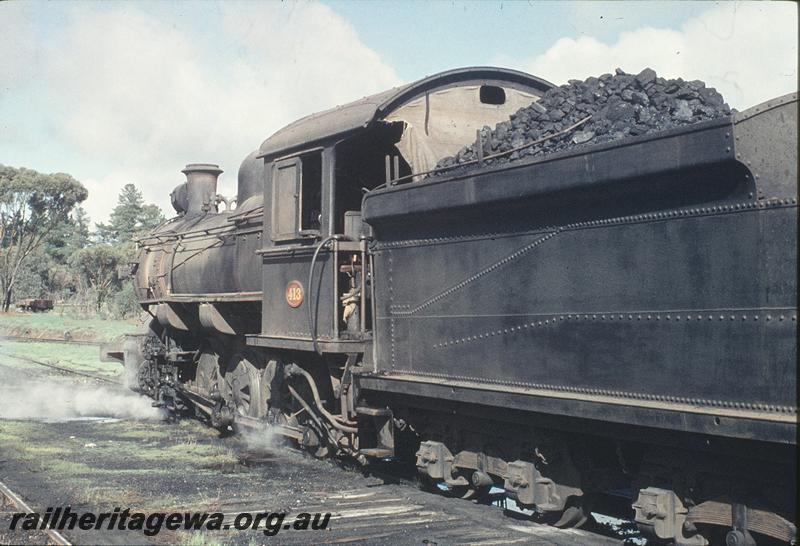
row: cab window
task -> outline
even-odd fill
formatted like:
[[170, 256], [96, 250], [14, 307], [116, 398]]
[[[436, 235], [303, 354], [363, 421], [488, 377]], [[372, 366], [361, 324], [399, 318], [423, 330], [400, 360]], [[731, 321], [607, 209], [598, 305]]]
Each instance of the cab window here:
[[272, 241], [283, 241], [319, 235], [320, 226], [322, 177], [322, 164], [321, 151], [279, 161], [273, 164], [272, 183]]

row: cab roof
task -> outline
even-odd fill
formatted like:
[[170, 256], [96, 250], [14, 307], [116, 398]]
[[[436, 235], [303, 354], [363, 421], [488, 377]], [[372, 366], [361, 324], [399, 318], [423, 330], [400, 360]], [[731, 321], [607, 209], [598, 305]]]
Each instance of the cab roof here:
[[433, 90], [468, 84], [505, 85], [524, 90], [529, 90], [544, 93], [554, 85], [542, 79], [523, 72], [509, 69], [492, 67], [466, 67], [442, 72], [402, 86], [397, 87], [327, 110], [309, 115], [294, 122], [279, 130], [263, 142], [258, 152], [258, 157], [271, 158], [321, 144], [335, 137], [339, 137], [366, 129], [401, 105], [417, 97]]

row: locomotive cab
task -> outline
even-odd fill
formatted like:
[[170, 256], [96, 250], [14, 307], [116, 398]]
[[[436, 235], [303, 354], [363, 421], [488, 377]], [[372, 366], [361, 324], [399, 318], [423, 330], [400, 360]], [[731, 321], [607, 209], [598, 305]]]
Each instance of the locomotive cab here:
[[370, 269], [368, 248], [369, 228], [359, 220], [364, 192], [402, 179], [417, 181], [436, 166], [437, 161], [474, 141], [478, 130], [508, 118], [512, 113], [536, 100], [552, 85], [522, 72], [492, 68], [470, 68], [446, 72], [301, 119], [278, 131], [263, 143], [256, 156], [264, 161], [264, 202], [263, 245], [258, 252], [263, 261], [263, 297], [261, 334], [249, 336], [247, 344], [331, 353], [369, 353], [365, 345], [371, 341]]

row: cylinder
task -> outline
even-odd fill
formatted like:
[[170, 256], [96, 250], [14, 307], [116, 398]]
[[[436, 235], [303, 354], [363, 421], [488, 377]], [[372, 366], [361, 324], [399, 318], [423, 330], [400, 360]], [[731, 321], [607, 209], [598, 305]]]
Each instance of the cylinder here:
[[205, 205], [212, 202], [217, 192], [217, 181], [218, 177], [223, 171], [215, 164], [199, 164], [189, 164], [181, 171], [187, 176], [187, 195], [188, 199], [187, 214], [198, 214], [204, 212]]

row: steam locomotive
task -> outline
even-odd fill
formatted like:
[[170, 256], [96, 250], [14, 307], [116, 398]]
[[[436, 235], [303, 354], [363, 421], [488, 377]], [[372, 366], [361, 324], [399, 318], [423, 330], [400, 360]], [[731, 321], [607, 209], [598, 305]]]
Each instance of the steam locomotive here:
[[685, 127], [503, 164], [431, 173], [438, 160], [475, 140], [479, 128], [497, 123], [542, 96], [552, 84], [513, 70], [480, 67], [452, 70], [298, 120], [267, 138], [239, 167], [236, 206], [215, 190], [220, 169], [214, 164], [190, 164], [171, 198], [178, 215], [144, 237], [132, 272], [139, 301], [154, 320], [111, 355], [123, 360], [136, 388], [175, 411], [199, 413], [215, 427], [265, 426], [319, 456], [348, 456], [366, 464], [376, 459], [412, 460], [423, 479], [457, 497], [479, 498], [495, 488], [558, 527], [581, 526], [595, 508], [624, 504], [641, 529], [654, 540], [684, 545], [790, 542], [796, 539], [797, 97], [786, 95], [737, 114]]

